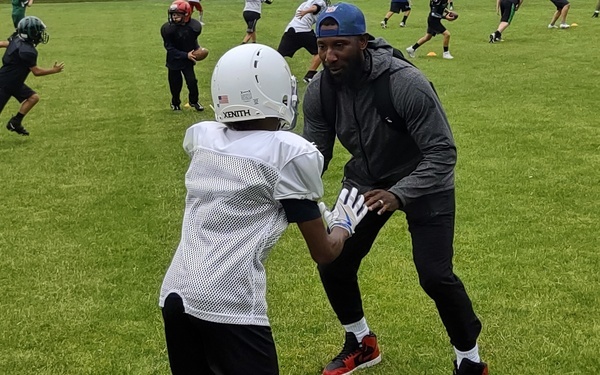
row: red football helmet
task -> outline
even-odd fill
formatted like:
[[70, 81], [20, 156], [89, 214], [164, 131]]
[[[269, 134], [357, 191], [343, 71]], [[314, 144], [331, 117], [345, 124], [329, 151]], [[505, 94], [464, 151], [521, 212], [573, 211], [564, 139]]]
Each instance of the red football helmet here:
[[[183, 0], [175, 0], [170, 6], [168, 12], [168, 19], [169, 23], [176, 23], [174, 24], [182, 23], [186, 23], [190, 21], [191, 17], [192, 10], [190, 5], [187, 1]], [[182, 16], [182, 20], [177, 22], [173, 20], [173, 14], [179, 14]]]

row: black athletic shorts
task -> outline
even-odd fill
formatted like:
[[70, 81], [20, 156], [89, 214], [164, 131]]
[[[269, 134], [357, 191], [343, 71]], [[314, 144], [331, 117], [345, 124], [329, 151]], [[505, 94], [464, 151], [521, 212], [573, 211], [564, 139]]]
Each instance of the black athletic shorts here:
[[434, 36], [438, 34], [443, 34], [446, 30], [446, 29], [441, 22], [441, 20], [442, 19], [430, 16], [428, 18], [428, 22], [427, 33], [432, 35]]
[[514, 16], [514, 14], [516, 10], [516, 6], [512, 1], [508, 0], [501, 0], [500, 6], [501, 18], [501, 22], [504, 22], [511, 23], [512, 20]]
[[317, 39], [314, 31], [296, 33], [294, 28], [289, 28], [283, 35], [278, 46], [277, 50], [283, 57], [293, 57], [296, 51], [302, 48], [306, 49], [313, 56], [318, 54]]
[[256, 27], [257, 21], [261, 18], [261, 14], [253, 11], [244, 11], [243, 13], [243, 17], [245, 21], [247, 24], [247, 33], [251, 33], [256, 31]]
[[562, 10], [565, 6], [569, 4], [570, 3], [566, 0], [551, 0], [554, 5], [555, 5], [557, 10]]
[[25, 84], [23, 84], [20, 88], [16, 89], [10, 89], [0, 88], [0, 111], [1, 113], [5, 106], [8, 102], [11, 97], [13, 97], [20, 103], [37, 93]]
[[173, 375], [203, 374], [234, 374], [275, 375], [279, 374], [276, 350], [270, 326], [220, 324], [199, 319], [185, 313], [181, 297], [172, 292], [165, 300], [162, 314], [164, 322], [168, 356], [171, 369]]
[[394, 13], [405, 12], [411, 10], [411, 8], [409, 2], [391, 2], [390, 5], [390, 9], [389, 11]]

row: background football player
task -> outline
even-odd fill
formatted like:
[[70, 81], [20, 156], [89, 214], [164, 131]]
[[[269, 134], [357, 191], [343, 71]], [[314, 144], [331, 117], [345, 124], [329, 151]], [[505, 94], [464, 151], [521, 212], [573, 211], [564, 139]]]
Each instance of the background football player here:
[[41, 68], [37, 64], [38, 53], [36, 47], [39, 43], [46, 44], [50, 38], [46, 30], [46, 26], [38, 17], [28, 16], [21, 20], [17, 26], [16, 34], [11, 37], [9, 41], [0, 41], [0, 48], [6, 48], [2, 61], [2, 66], [0, 70], [0, 114], [10, 98], [14, 97], [21, 105], [19, 111], [7, 123], [6, 129], [28, 137], [29, 133], [23, 126], [22, 121], [25, 115], [39, 102], [40, 98], [37, 93], [24, 83], [30, 72], [37, 76], [42, 76], [62, 72], [64, 68], [64, 63], [55, 62], [53, 67], [48, 69]]
[[181, 102], [180, 95], [183, 85], [184, 77], [189, 93], [189, 104], [198, 111], [203, 111], [204, 107], [199, 103], [199, 90], [194, 68], [195, 63], [204, 59], [208, 54], [208, 50], [200, 47], [198, 40], [202, 27], [199, 21], [191, 18], [191, 6], [187, 1], [177, 0], [170, 5], [168, 11], [168, 21], [161, 28], [161, 33], [166, 51], [166, 66], [168, 70], [168, 79], [171, 96], [171, 108], [175, 111], [181, 111]]

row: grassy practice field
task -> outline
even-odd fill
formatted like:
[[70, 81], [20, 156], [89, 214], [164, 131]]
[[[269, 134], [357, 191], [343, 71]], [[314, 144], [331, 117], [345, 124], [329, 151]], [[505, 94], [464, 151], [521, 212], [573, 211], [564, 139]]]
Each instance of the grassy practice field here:
[[[159, 286], [179, 239], [185, 191], [183, 181], [188, 162], [181, 146], [185, 129], [197, 121], [212, 119], [209, 84], [213, 66], [224, 51], [240, 43], [245, 33], [241, 0], [204, 0], [206, 26], [200, 40], [211, 54], [196, 67], [205, 113], [170, 111], [165, 55], [159, 30], [166, 17], [169, 1], [148, 0], [49, 4], [39, 0], [26, 13], [38, 16], [49, 26], [50, 44], [39, 46], [39, 65], [48, 68], [56, 61], [65, 61], [64, 73], [28, 79], [27, 83], [41, 95], [41, 101], [23, 121], [32, 136], [22, 137], [3, 129], [19, 105], [12, 99], [0, 116], [0, 287], [0, 375], [169, 374], [158, 300]], [[600, 259], [597, 247], [600, 222], [600, 134], [598, 121], [600, 20], [590, 18], [596, 0], [574, 1], [567, 21], [580, 25], [567, 30], [546, 29], [554, 8], [549, 0], [527, 0], [498, 45], [486, 41], [499, 22], [492, 0], [455, 0], [455, 10], [461, 18], [450, 24], [452, 61], [442, 60], [441, 36], [421, 47], [414, 62], [434, 83], [447, 112], [458, 145], [457, 186], [456, 272], [463, 280], [484, 326], [479, 344], [481, 354], [494, 375], [597, 374], [600, 369]], [[359, 272], [367, 320], [378, 336], [383, 355], [383, 363], [358, 373], [377, 375], [450, 375], [454, 353], [432, 302], [419, 287], [412, 261], [404, 217], [400, 211], [384, 229]], [[314, 265], [297, 228], [291, 225], [268, 261], [270, 315], [283, 375], [320, 374], [321, 368], [340, 350], [344, 334], [326, 299]], [[398, 28], [401, 16], [393, 16], [386, 31], [378, 27], [389, 6], [389, 0], [356, 0], [366, 14], [369, 31], [403, 50], [424, 34], [428, 3], [416, 0], [406, 28]], [[258, 26], [258, 42], [276, 47], [300, 0], [278, 0], [264, 7]], [[327, 204], [333, 204], [347, 155], [340, 147], [325, 177]], [[0, 36], [12, 33], [11, 6], [4, 0], [0, 6]], [[311, 58], [304, 50], [288, 61], [294, 73], [302, 78]], [[439, 57], [424, 57], [433, 50]]]

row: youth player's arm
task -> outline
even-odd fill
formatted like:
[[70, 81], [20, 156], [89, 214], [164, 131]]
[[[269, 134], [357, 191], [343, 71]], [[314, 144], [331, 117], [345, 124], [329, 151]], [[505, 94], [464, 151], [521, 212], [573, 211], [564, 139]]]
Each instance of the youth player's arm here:
[[38, 66], [37, 65], [30, 68], [31, 71], [34, 76], [42, 76], [59, 73], [63, 71], [64, 67], [64, 63], [63, 62], [57, 63], [59, 62], [55, 62], [53, 67], [48, 69], [45, 69]]
[[[348, 238], [355, 232], [356, 227], [366, 214], [368, 209], [365, 205], [365, 201], [363, 196], [358, 194], [357, 188], [352, 188], [350, 192], [346, 189], [342, 189], [334, 208], [330, 211], [324, 203], [319, 203], [318, 207], [321, 214], [319, 217], [308, 221], [298, 221], [298, 225], [310, 251], [313, 260], [319, 264], [326, 264], [331, 262], [337, 258], [341, 252], [345, 241]], [[329, 228], [329, 233], [326, 232], [321, 219], [321, 215]], [[311, 207], [310, 214], [315, 215], [316, 214]]]
[[9, 44], [9, 42], [7, 41], [0, 41], [0, 48], [7, 48]]
[[343, 247], [345, 240], [350, 236], [348, 232], [342, 228], [336, 227], [328, 234], [323, 223], [321, 216], [316, 219], [297, 223], [298, 226], [304, 238], [312, 258], [318, 264], [326, 264], [330, 263], [338, 257]]
[[326, 264], [332, 262], [340, 253], [343, 247], [344, 242], [351, 234], [347, 231], [340, 227], [333, 227], [330, 234], [328, 234], [317, 202], [310, 199], [282, 199], [280, 201], [286, 214], [288, 222], [297, 224], [306, 243], [312, 259], [318, 264]]

